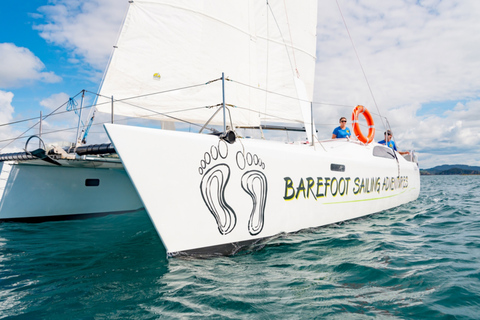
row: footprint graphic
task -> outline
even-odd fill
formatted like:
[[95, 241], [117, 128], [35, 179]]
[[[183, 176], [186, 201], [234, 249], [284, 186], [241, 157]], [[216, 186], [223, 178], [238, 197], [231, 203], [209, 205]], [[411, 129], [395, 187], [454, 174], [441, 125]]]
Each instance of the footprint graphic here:
[[228, 156], [228, 149], [224, 141], [220, 140], [218, 147], [212, 146], [209, 153], [205, 153], [204, 159], [200, 161], [199, 173], [204, 176], [203, 177], [200, 184], [201, 195], [207, 207], [215, 219], [218, 227], [219, 232], [223, 235], [230, 233], [234, 228], [236, 224], [236, 215], [234, 211], [227, 203], [225, 199], [225, 190], [230, 178], [230, 169], [228, 165], [223, 163], [218, 164], [209, 169], [204, 173], [205, 170], [212, 160], [216, 160], [219, 156], [224, 159]]
[[[263, 229], [265, 208], [267, 196], [267, 179], [263, 172], [256, 170], [249, 170], [242, 175], [241, 182], [242, 189], [252, 198], [252, 208], [248, 224], [248, 230], [251, 235], [258, 235]], [[237, 154], [237, 164], [242, 171], [247, 166], [258, 166], [262, 169], [265, 169], [265, 164], [261, 161], [256, 154], [252, 156], [251, 152], [247, 154], [245, 158], [240, 150]]]
[[[200, 185], [200, 189], [202, 197], [208, 209], [215, 219], [219, 230], [222, 235], [228, 234], [235, 228], [237, 220], [237, 216], [234, 210], [225, 200], [225, 190], [229, 182], [231, 174], [231, 168], [225, 163], [218, 163], [207, 170], [207, 168], [213, 160], [217, 160], [226, 159], [228, 155], [228, 145], [222, 140], [220, 140], [218, 146], [212, 146], [209, 152], [204, 153], [204, 158], [200, 161], [199, 174], [203, 175]], [[265, 165], [262, 161], [256, 154], [247, 153], [245, 154], [239, 150], [236, 155], [236, 162], [239, 170], [247, 170], [241, 177], [240, 184], [242, 188], [252, 199], [252, 207], [249, 218], [248, 225], [248, 230], [251, 235], [257, 235], [263, 230], [265, 209], [267, 197], [267, 180], [265, 175], [261, 170], [265, 169]]]

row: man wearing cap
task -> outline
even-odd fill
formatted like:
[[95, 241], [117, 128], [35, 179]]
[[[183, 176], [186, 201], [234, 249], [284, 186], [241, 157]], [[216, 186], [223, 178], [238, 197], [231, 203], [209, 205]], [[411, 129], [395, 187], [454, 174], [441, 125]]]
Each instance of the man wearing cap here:
[[391, 141], [392, 136], [392, 132], [390, 130], [386, 130], [388, 131], [384, 132], [385, 139], [378, 142], [380, 144], [386, 145], [396, 151], [403, 155], [404, 154], [409, 154], [409, 152], [402, 152], [397, 150], [395, 143], [392, 139]]

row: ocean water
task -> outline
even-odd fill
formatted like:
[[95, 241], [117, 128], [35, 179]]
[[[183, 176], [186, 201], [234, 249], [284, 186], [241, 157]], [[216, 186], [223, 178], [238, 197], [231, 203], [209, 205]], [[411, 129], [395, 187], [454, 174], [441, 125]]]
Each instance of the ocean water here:
[[417, 201], [361, 219], [273, 239], [263, 246], [234, 256], [203, 259], [166, 259], [163, 247], [145, 212], [109, 216], [79, 221], [51, 222], [36, 224], [0, 223], [0, 319], [319, 319], [480, 319], [480, 176], [422, 176], [422, 191]]

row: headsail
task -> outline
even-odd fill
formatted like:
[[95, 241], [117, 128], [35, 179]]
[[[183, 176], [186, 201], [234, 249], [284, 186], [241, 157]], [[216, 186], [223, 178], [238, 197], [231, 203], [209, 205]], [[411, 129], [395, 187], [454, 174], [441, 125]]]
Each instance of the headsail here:
[[[299, 105], [296, 82], [302, 82], [306, 90], [308, 100], [312, 100], [315, 63], [315, 45], [317, 5], [315, 0], [302, 1], [288, 0], [250, 1], [240, 0], [151, 0], [147, 1], [135, 0], [131, 4], [120, 36], [104, 79], [97, 104], [97, 111], [110, 113], [110, 96], [116, 100], [114, 113], [134, 117], [146, 117], [169, 121], [173, 117], [201, 124], [209, 119], [215, 110], [204, 107], [220, 104], [222, 100], [221, 81], [205, 85], [206, 81], [218, 79], [224, 71], [227, 79], [225, 92], [227, 104], [234, 105], [230, 109], [234, 125], [258, 125], [263, 121], [288, 122], [304, 122]], [[217, 116], [211, 123], [220, 124], [224, 118]]]

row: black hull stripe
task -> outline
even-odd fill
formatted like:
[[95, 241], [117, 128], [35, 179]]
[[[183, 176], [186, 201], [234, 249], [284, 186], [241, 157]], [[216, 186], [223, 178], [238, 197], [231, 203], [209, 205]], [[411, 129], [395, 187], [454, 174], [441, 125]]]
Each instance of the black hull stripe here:
[[122, 214], [136, 212], [144, 209], [143, 207], [138, 209], [108, 212], [90, 213], [80, 214], [60, 215], [48, 216], [30, 217], [8, 218], [0, 218], [0, 222], [11, 222], [32, 223], [39, 223], [53, 221], [62, 221], [77, 220], [81, 220], [105, 216], [115, 214]]

